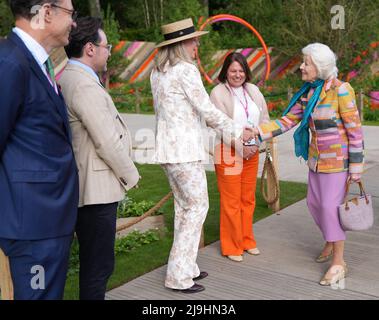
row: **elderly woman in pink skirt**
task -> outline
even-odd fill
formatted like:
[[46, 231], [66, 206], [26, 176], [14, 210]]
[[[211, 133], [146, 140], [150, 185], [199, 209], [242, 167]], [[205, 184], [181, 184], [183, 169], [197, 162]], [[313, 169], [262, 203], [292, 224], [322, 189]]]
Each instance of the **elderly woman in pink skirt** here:
[[360, 180], [363, 169], [363, 137], [360, 119], [355, 100], [355, 93], [350, 84], [337, 79], [336, 56], [328, 46], [318, 43], [314, 43], [303, 48], [303, 62], [300, 67], [304, 84], [300, 90], [294, 96], [280, 119], [261, 125], [254, 130], [261, 140], [266, 140], [279, 135], [300, 124], [294, 134], [296, 156], [302, 157], [307, 161], [309, 168], [309, 174], [307, 202], [310, 212], [322, 233], [326, 243], [320, 255], [316, 258], [316, 262], [325, 262], [332, 259], [331, 266], [321, 280], [320, 285], [331, 285], [346, 277], [347, 267], [344, 258], [344, 243], [346, 236], [340, 225], [338, 214], [338, 207], [344, 200], [346, 184], [349, 179], [356, 181]]

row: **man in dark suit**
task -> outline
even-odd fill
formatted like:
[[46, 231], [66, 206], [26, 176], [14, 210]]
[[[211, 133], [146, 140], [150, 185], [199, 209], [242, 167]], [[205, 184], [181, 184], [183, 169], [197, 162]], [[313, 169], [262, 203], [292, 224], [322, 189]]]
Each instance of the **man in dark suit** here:
[[71, 141], [71, 135], [64, 100], [56, 83], [49, 54], [55, 48], [67, 45], [70, 31], [75, 25], [75, 14], [71, 0], [10, 0], [11, 9], [16, 20], [15, 27], [7, 38], [0, 45], [0, 247], [9, 258], [14, 290], [14, 299], [62, 299], [66, 277], [70, 247], [77, 215], [78, 195], [78, 176]]

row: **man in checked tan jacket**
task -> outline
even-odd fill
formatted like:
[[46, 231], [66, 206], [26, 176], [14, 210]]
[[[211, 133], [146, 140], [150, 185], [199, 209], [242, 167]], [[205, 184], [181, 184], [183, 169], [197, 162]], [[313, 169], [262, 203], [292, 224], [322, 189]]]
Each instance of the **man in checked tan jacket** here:
[[78, 19], [77, 28], [72, 30], [70, 37], [70, 43], [65, 49], [70, 60], [59, 82], [68, 107], [69, 120], [73, 138], [73, 146], [79, 174], [80, 195], [76, 233], [79, 241], [80, 269], [80, 299], [87, 300], [93, 300], [104, 299], [107, 282], [114, 269], [114, 246], [116, 226], [116, 216], [118, 201], [122, 200], [126, 191], [135, 186], [139, 179], [139, 174], [131, 158], [132, 140], [126, 124], [122, 119], [109, 95], [102, 85], [97, 74], [106, 70], [107, 64], [111, 49], [99, 18], [86, 17]]

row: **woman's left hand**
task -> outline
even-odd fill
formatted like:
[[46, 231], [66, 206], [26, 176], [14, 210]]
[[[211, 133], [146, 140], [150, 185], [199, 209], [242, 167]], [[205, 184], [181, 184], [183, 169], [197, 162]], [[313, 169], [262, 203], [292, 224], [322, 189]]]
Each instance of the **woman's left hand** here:
[[350, 173], [349, 175], [349, 179], [354, 182], [359, 182], [361, 179], [361, 174], [354, 173]]
[[257, 137], [259, 134], [259, 132], [257, 128], [248, 127], [244, 127], [242, 137], [243, 142], [246, 142], [252, 139]]
[[259, 148], [257, 145], [254, 145], [250, 148], [252, 148], [252, 154], [254, 155], [258, 152]]
[[257, 145], [252, 145], [254, 146], [243, 146], [243, 157], [247, 160], [248, 160], [253, 156], [255, 155], [259, 148]]

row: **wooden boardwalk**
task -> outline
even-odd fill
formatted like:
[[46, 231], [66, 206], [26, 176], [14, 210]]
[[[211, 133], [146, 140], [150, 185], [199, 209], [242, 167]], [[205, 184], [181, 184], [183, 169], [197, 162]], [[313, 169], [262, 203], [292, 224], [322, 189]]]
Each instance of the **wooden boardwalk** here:
[[221, 256], [219, 249], [219, 242], [214, 243], [200, 250], [198, 260], [199, 268], [208, 272], [209, 276], [199, 282], [205, 286], [206, 290], [196, 294], [186, 294], [175, 292], [164, 287], [165, 265], [108, 292], [106, 298], [110, 300], [118, 300], [122, 299], [131, 300], [208, 300], [240, 299], [244, 300], [265, 299], [293, 299], [358, 300], [362, 299], [379, 300], [379, 221], [378, 217], [379, 207], [379, 166], [375, 166], [365, 173], [364, 180], [367, 192], [373, 195], [375, 211], [375, 225], [370, 231], [362, 232], [349, 232], [346, 244], [345, 259], [349, 268], [349, 272], [342, 288], [321, 287], [318, 282], [328, 267], [328, 263], [322, 264], [315, 263], [314, 259], [319, 253], [323, 245], [323, 240], [319, 231], [307, 210], [305, 199], [281, 211], [279, 215], [273, 215], [254, 224], [257, 243], [262, 253], [259, 257], [245, 254], [243, 263], [233, 262]]

